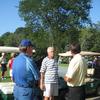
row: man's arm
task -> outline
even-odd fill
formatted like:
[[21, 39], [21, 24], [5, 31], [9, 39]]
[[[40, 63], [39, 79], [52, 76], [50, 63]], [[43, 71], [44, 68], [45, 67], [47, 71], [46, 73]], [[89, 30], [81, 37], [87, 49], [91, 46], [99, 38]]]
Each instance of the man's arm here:
[[40, 71], [41, 75], [40, 80], [40, 89], [43, 90], [45, 89], [44, 81], [45, 79], [45, 72], [47, 67], [45, 62], [47, 61], [43, 60], [42, 63]]
[[64, 75], [64, 79], [66, 82], [70, 82], [74, 80], [73, 77], [78, 70], [79, 66], [79, 62], [75, 62], [73, 59], [69, 64], [67, 72], [65, 76]]
[[44, 74], [45, 73], [41, 72], [40, 83], [40, 89], [43, 90], [44, 90], [45, 86], [44, 85]]
[[37, 67], [33, 60], [29, 58], [26, 58], [26, 62], [27, 70], [31, 71], [31, 72], [33, 75], [36, 81], [38, 81], [40, 79], [39, 74], [39, 73], [36, 67]]

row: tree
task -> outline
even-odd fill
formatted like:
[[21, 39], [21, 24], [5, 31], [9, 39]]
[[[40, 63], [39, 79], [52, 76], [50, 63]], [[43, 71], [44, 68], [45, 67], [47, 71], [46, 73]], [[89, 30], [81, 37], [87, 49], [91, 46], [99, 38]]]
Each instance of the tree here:
[[83, 50], [89, 50], [87, 51], [91, 50], [95, 42], [95, 38], [93, 37], [95, 37], [95, 33], [93, 29], [89, 28], [85, 28], [81, 30], [80, 38], [80, 42]]
[[100, 42], [100, 24], [98, 23], [96, 24], [94, 24], [93, 27], [91, 27], [85, 28], [81, 30], [80, 38], [80, 42], [83, 50], [92, 51], [100, 52], [100, 44], [99, 46]]
[[37, 51], [36, 54], [37, 56], [38, 54], [40, 59], [40, 56], [45, 55], [46, 48], [49, 46], [55, 46], [56, 50], [56, 53], [61, 52], [62, 52], [66, 49], [68, 50], [69, 45], [70, 43], [75, 41], [79, 41], [80, 36], [81, 38], [80, 40], [84, 48], [84, 49], [94, 49], [93, 50], [99, 45], [95, 45], [94, 48], [92, 48], [92, 45], [89, 45], [89, 48], [85, 41], [83, 42], [84, 38], [88, 43], [94, 44], [89, 40], [95, 35], [90, 32], [88, 33], [91, 33], [90, 38], [85, 39], [86, 34], [82, 35], [84, 36], [80, 35], [83, 34], [80, 29], [82, 28], [89, 23], [90, 23], [89, 15], [89, 11], [91, 7], [91, 0], [20, 0], [19, 5], [19, 14], [22, 19], [26, 22], [26, 26], [17, 28], [14, 33], [7, 33], [2, 36], [1, 35], [0, 42], [1, 40], [2, 44], [12, 46], [18, 46], [21, 40], [27, 38], [25, 39], [29, 39], [34, 43], [32, 44], [36, 44]]
[[94, 24], [93, 28], [95, 31], [94, 32], [95, 34], [94, 39], [95, 37], [95, 42], [93, 47], [92, 50], [95, 51], [100, 52], [100, 22], [97, 22], [97, 24]]
[[[49, 36], [49, 37], [51, 40], [51, 44], [53, 44], [60, 48], [62, 47], [62, 40], [63, 38], [65, 41], [63, 42], [65, 45], [66, 41], [68, 41], [68, 44], [74, 41], [78, 41], [79, 37], [80, 27], [84, 26], [85, 23], [89, 23], [90, 22], [89, 17], [89, 11], [91, 7], [91, 0], [23, 0], [19, 2], [19, 14], [22, 19], [26, 22], [26, 26], [31, 27], [33, 30], [35, 32], [42, 29], [48, 32]], [[67, 40], [66, 40], [66, 37], [68, 37]]]

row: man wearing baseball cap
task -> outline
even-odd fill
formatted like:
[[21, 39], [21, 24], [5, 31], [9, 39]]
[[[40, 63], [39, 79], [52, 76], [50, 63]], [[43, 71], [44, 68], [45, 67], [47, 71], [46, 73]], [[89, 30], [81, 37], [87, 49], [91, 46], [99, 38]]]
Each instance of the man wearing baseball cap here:
[[25, 39], [23, 40], [22, 40], [19, 46], [20, 52], [20, 54], [14, 59], [13, 64], [13, 73], [12, 71], [13, 77], [13, 81], [15, 82], [14, 91], [14, 96], [15, 100], [36, 100], [36, 96], [35, 92], [36, 84], [39, 79], [39, 72], [34, 61], [33, 61], [31, 57], [32, 57], [32, 54], [33, 46], [30, 40], [26, 39]]

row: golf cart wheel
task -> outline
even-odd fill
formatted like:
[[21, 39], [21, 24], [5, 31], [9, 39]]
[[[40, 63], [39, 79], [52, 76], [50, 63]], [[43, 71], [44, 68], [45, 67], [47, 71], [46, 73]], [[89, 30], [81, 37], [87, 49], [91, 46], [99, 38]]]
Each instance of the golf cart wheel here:
[[100, 95], [100, 86], [98, 86], [97, 89], [97, 95]]

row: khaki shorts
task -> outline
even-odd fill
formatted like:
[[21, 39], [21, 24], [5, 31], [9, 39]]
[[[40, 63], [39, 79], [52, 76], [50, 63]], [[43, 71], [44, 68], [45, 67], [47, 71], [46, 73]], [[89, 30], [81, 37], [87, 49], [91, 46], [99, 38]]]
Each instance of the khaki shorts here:
[[58, 84], [56, 83], [51, 83], [49, 84], [45, 84], [44, 96], [46, 97], [57, 96], [58, 96]]

